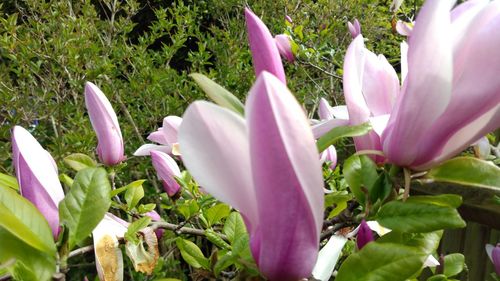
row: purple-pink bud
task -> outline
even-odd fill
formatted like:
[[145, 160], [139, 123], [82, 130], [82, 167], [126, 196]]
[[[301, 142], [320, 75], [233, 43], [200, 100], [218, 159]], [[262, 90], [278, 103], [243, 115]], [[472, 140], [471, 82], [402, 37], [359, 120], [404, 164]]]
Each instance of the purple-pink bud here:
[[359, 227], [357, 236], [356, 241], [358, 249], [362, 249], [365, 245], [372, 241], [374, 241], [374, 237], [373, 236], [372, 231], [364, 219], [363, 219]]
[[348, 29], [353, 39], [357, 37], [357, 36], [361, 34], [361, 27], [359, 22], [356, 18], [353, 22], [354, 23], [348, 22]]
[[494, 265], [496, 274], [500, 276], [500, 243], [499, 243], [495, 246], [488, 244], [486, 246], [486, 250], [488, 255], [490, 259]]
[[85, 86], [85, 102], [91, 122], [98, 139], [97, 153], [101, 162], [110, 166], [118, 164], [125, 159], [124, 152], [124, 144], [120, 128], [117, 117], [109, 101], [101, 90], [97, 86], [90, 82], [87, 82]]
[[258, 16], [255, 15], [249, 8], [245, 8], [245, 17], [250, 48], [256, 77], [258, 77], [262, 71], [268, 71], [284, 83], [286, 83], [286, 79], [284, 70], [280, 55], [274, 39], [267, 27]]
[[[159, 214], [154, 210], [146, 213], [144, 214], [148, 216], [153, 220], [151, 221], [161, 221], [161, 218]], [[164, 232], [164, 230], [162, 229], [157, 229], [156, 228], [155, 233], [158, 239], [160, 239], [162, 236]]]
[[37, 141], [27, 130], [19, 126], [15, 126], [12, 132], [13, 163], [19, 185], [21, 195], [33, 203], [35, 206], [46, 219], [53, 232], [54, 238], [57, 238], [59, 231], [59, 223], [58, 204], [65, 197], [60, 183], [58, 177], [57, 167], [53, 158]]
[[167, 154], [163, 152], [157, 151], [151, 151], [151, 157], [153, 165], [158, 175], [161, 179], [163, 184], [164, 189], [169, 197], [173, 197], [178, 193], [180, 189], [180, 185], [176, 181], [175, 177], [180, 177], [181, 174], [178, 166], [174, 159]]
[[285, 18], [286, 21], [290, 23], [294, 23], [293, 22], [292, 18], [288, 15], [286, 15]]

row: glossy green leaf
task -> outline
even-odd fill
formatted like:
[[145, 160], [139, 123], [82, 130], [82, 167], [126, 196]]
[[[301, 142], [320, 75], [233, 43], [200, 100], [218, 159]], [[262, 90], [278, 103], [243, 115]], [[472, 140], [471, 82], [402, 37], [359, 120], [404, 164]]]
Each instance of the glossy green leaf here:
[[188, 219], [199, 211], [200, 208], [196, 200], [186, 200], [182, 202], [179, 202], [178, 207], [178, 211], [183, 215], [185, 219]]
[[96, 167], [98, 165], [97, 164], [92, 158], [85, 154], [79, 153], [75, 153], [68, 156], [63, 159], [64, 163], [74, 170], [79, 171], [88, 168]]
[[231, 209], [228, 205], [221, 203], [220, 203], [211, 207], [204, 212], [206, 218], [210, 226], [219, 222], [230, 214], [231, 210]]
[[420, 270], [427, 256], [427, 254], [421, 252], [414, 248], [397, 244], [372, 242], [367, 244], [362, 250], [356, 253], [352, 254], [344, 261], [337, 274], [336, 281], [385, 281], [389, 280], [394, 281], [404, 281], [412, 276]]
[[46, 220], [34, 205], [11, 188], [5, 187], [0, 187], [0, 227], [2, 227], [16, 237], [30, 246], [41, 251], [46, 252], [50, 255], [55, 255], [56, 249], [52, 232]]
[[231, 243], [233, 245], [237, 239], [237, 238], [245, 236], [248, 236], [245, 224], [241, 216], [238, 212], [232, 212], [228, 217], [225, 222], [223, 230], [223, 232]]
[[15, 190], [19, 190], [18, 182], [17, 181], [16, 177], [12, 176], [2, 173], [0, 173], [0, 186], [7, 187], [11, 188]]
[[428, 278], [427, 281], [445, 281], [450, 280], [445, 276], [447, 275], [441, 274], [437, 274], [439, 275], [435, 275]]
[[127, 203], [128, 210], [132, 210], [139, 202], [144, 196], [144, 190], [141, 183], [137, 185], [133, 185], [128, 188], [127, 189], [125, 193], [125, 200]]
[[464, 270], [465, 264], [465, 258], [463, 254], [458, 253], [455, 253], [447, 255], [444, 258], [444, 272], [442, 273], [448, 277], [452, 277], [459, 274], [460, 273]]
[[382, 243], [395, 243], [412, 247], [416, 248], [420, 251], [429, 255], [434, 254], [439, 246], [442, 237], [443, 231], [439, 230], [440, 231], [436, 231], [425, 233], [404, 233], [396, 231], [392, 231], [384, 235], [377, 240], [377, 242]]
[[442, 229], [465, 227], [465, 223], [461, 218], [456, 209], [451, 207], [417, 202], [409, 202], [393, 201], [383, 205], [377, 215], [377, 221], [383, 226], [390, 229], [401, 232], [429, 232]]
[[500, 168], [489, 162], [477, 158], [467, 157], [458, 157], [447, 161], [438, 166], [431, 169], [425, 176], [426, 179], [434, 181], [453, 183], [463, 185], [467, 185], [492, 188], [500, 188]]
[[59, 206], [59, 213], [61, 222], [67, 226], [69, 230], [69, 247], [72, 248], [79, 242], [87, 237], [102, 219], [109, 208], [111, 204], [110, 195], [111, 188], [105, 168], [88, 168], [78, 172], [74, 180], [73, 186], [65, 197], [61, 202]]
[[218, 276], [221, 272], [222, 271], [235, 263], [236, 263], [237, 259], [238, 259], [237, 255], [234, 255], [234, 253], [230, 251], [229, 251], [220, 257], [219, 258], [215, 264], [213, 269], [216, 276]]
[[184, 260], [189, 264], [195, 268], [200, 268], [209, 269], [209, 261], [203, 254], [199, 247], [191, 241], [180, 238], [176, 240], [176, 244], [179, 249]]
[[127, 231], [124, 236], [126, 240], [135, 244], [139, 243], [139, 239], [137, 237], [137, 232], [148, 226], [152, 219], [148, 216], [145, 216], [133, 222], [128, 226]]
[[244, 113], [244, 105], [234, 95], [224, 88], [209, 78], [202, 74], [198, 73], [189, 74], [195, 81], [203, 90], [207, 95], [211, 99], [216, 103], [221, 106], [231, 110], [241, 115], [245, 114]]
[[426, 195], [412, 196], [408, 198], [406, 202], [425, 203], [427, 203], [442, 206], [446, 206], [454, 208], [458, 208], [462, 203], [462, 199], [461, 196], [453, 194], [442, 194], [440, 195]]
[[340, 126], [332, 129], [316, 141], [317, 147], [319, 152], [323, 151], [331, 145], [335, 144], [336, 141], [342, 138], [350, 137], [361, 136], [366, 134], [372, 130], [372, 128], [369, 122], [354, 126]]
[[377, 180], [379, 176], [377, 172], [377, 166], [368, 156], [364, 155], [354, 155], [345, 160], [343, 172], [345, 179], [348, 184], [351, 191], [361, 204], [365, 204], [365, 194], [366, 192], [370, 193], [371, 190]]
[[138, 180], [134, 181], [125, 186], [115, 189], [111, 191], [111, 197], [113, 197], [119, 194], [128, 190], [128, 189], [140, 186], [144, 185], [142, 184], [147, 180]]
[[[21, 280], [25, 277], [29, 280], [36, 280], [45, 281], [52, 280], [52, 275], [56, 269], [56, 252], [48, 253], [40, 251], [28, 245], [5, 229], [0, 226], [0, 264], [12, 262], [15, 262], [14, 266], [10, 270], [11, 274]], [[29, 279], [31, 272], [35, 272], [37, 279]]]

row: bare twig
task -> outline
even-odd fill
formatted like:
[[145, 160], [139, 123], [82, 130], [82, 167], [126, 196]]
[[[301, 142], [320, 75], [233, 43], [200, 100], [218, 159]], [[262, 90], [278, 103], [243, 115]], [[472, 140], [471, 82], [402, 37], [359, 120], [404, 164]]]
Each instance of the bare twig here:
[[76, 256], [81, 255], [85, 253], [90, 252], [94, 250], [94, 246], [92, 245], [88, 245], [90, 246], [87, 246], [74, 250], [69, 253], [68, 258], [70, 258]]

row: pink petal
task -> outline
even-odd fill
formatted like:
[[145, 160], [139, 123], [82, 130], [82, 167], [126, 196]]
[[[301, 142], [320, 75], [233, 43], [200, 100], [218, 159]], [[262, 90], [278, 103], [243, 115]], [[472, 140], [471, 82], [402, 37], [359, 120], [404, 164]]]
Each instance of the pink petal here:
[[349, 120], [339, 119], [330, 119], [317, 124], [312, 127], [313, 135], [315, 139], [318, 139], [327, 133], [334, 128], [342, 126], [346, 126], [349, 125]]
[[310, 276], [318, 254], [319, 237], [323, 220], [323, 186], [322, 171], [318, 158], [318, 154], [308, 120], [302, 108], [282, 82], [269, 73], [263, 72], [257, 79], [249, 94], [245, 110], [248, 120], [252, 174], [256, 192], [259, 215], [259, 226], [251, 240], [251, 249], [262, 273], [271, 280], [296, 280]]
[[170, 197], [174, 196], [180, 190], [180, 186], [174, 177], [180, 177], [181, 175], [179, 168], [177, 164], [174, 159], [167, 154], [162, 152], [156, 151], [151, 151], [151, 157], [153, 165], [159, 177], [162, 179], [164, 188], [167, 193]]
[[362, 81], [363, 81], [362, 89], [364, 98], [372, 116], [388, 114], [391, 112], [394, 102], [399, 92], [399, 80], [396, 72], [383, 55], [378, 56], [369, 50], [365, 50], [365, 61]]
[[285, 74], [279, 52], [274, 40], [269, 30], [259, 17], [256, 16], [249, 8], [245, 8], [245, 16], [249, 41], [256, 77], [263, 71], [267, 71], [271, 73], [281, 80], [285, 84], [286, 80]]
[[115, 165], [124, 160], [124, 145], [117, 117], [109, 101], [99, 88], [90, 82], [86, 82], [85, 87], [85, 102], [91, 122], [98, 139], [98, 145], [97, 149], [100, 160], [107, 165]]
[[168, 142], [163, 131], [163, 128], [159, 128], [157, 131], [150, 133], [150, 135], [146, 138], [149, 140], [160, 144], [167, 145], [168, 143]]
[[289, 36], [285, 34], [275, 35], [275, 39], [278, 50], [281, 56], [288, 60], [289, 62], [293, 62], [294, 60], [294, 56], [292, 50], [291, 44], [291, 40]]
[[[414, 161], [416, 165], [422, 165], [438, 155], [449, 154], [450, 151], [460, 152], [478, 138], [485, 134], [498, 128], [500, 121], [492, 121], [489, 126], [484, 125], [489, 121], [483, 117], [488, 111], [490, 116], [494, 116], [495, 107], [500, 103], [500, 81], [497, 75], [500, 71], [500, 55], [497, 55], [497, 47], [500, 43], [500, 35], [496, 31], [500, 26], [500, 2], [493, 2], [482, 10], [471, 23], [470, 31], [467, 39], [460, 47], [456, 47], [455, 63], [452, 98], [446, 110], [430, 128], [428, 132], [434, 132], [424, 136], [419, 145], [420, 157]], [[469, 137], [460, 132], [464, 127], [468, 127]], [[477, 122], [473, 120], [483, 120], [473, 126], [468, 124]], [[442, 159], [443, 155], [438, 157]], [[460, 135], [460, 138], [455, 137]]]
[[63, 190], [58, 178], [57, 168], [54, 169], [55, 162], [48, 152], [44, 149], [28, 131], [19, 126], [15, 126], [12, 133], [13, 161], [20, 190], [21, 195], [31, 201], [44, 216], [47, 220], [55, 238], [57, 238], [59, 231], [59, 223], [58, 204], [64, 197]]
[[257, 206], [251, 173], [248, 138], [245, 121], [241, 116], [231, 111], [204, 101], [198, 101], [190, 104], [183, 117], [183, 121], [179, 129], [179, 142], [184, 164], [196, 181], [208, 192], [218, 199], [240, 210], [248, 222], [247, 227], [250, 233], [258, 223], [257, 216]]
[[171, 153], [171, 147], [165, 145], [145, 144], [144, 144], [136, 150], [133, 154], [135, 156], [149, 156], [152, 150], [153, 151], [160, 151], [169, 154]]
[[335, 170], [337, 163], [337, 154], [335, 146], [331, 145], [326, 150], [321, 153], [320, 158], [320, 163], [324, 163], [326, 161], [332, 162], [331, 163], [329, 167], [330, 169]]
[[408, 74], [403, 85], [403, 92], [399, 95], [388, 125], [383, 137], [384, 147], [384, 152], [391, 162], [403, 166], [411, 164], [418, 155], [417, 146], [423, 135], [427, 134], [427, 130], [432, 124], [446, 109], [450, 101], [451, 95], [452, 67], [452, 49], [451, 44], [449, 10], [455, 1], [449, 0], [430, 0], [425, 2], [417, 18], [415, 27], [409, 40], [408, 62], [409, 70]]
[[182, 122], [182, 118], [177, 116], [168, 116], [164, 118], [162, 130], [163, 130], [164, 136], [167, 142], [166, 144], [170, 145], [178, 142], [177, 137], [178, 139], [178, 132], [180, 125]]
[[405, 22], [398, 20], [396, 24], [396, 31], [400, 34], [404, 36], [410, 36], [413, 29], [413, 24], [411, 23]]
[[322, 120], [327, 120], [335, 118], [333, 117], [332, 108], [326, 99], [322, 98], [321, 98], [319, 103], [318, 110], [318, 115], [321, 121]]

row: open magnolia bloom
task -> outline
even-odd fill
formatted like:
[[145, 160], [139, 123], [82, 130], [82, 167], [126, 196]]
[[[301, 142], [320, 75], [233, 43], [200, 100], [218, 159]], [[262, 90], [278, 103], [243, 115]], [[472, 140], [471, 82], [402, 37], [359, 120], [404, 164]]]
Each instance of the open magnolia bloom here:
[[[389, 91], [383, 91], [376, 84], [365, 86], [364, 79], [363, 61], [369, 53], [364, 47], [362, 37], [357, 37], [351, 44], [346, 54], [344, 69], [344, 88], [351, 121], [355, 124], [370, 119], [376, 130], [356, 141], [356, 147], [376, 149], [381, 146], [386, 157], [389, 162], [416, 170], [426, 170], [452, 157], [489, 132], [500, 126], [500, 81], [497, 76], [500, 71], [500, 55], [497, 51], [500, 41], [500, 33], [496, 32], [500, 27], [500, 1], [469, 1], [458, 6], [450, 12], [455, 0], [430, 0], [425, 3], [416, 20], [414, 28], [409, 39], [407, 54], [403, 47], [402, 56], [402, 75], [403, 83], [400, 94], [395, 96], [395, 101], [391, 110], [385, 105], [383, 111], [375, 112], [368, 99], [388, 95]], [[394, 83], [394, 79], [380, 81]], [[380, 117], [374, 120], [369, 117]]]
[[149, 140], [157, 143], [160, 145], [152, 144], [145, 144], [138, 148], [134, 153], [135, 156], [149, 156], [152, 151], [159, 151], [170, 154], [174, 154], [173, 153], [174, 148], [178, 141], [177, 138], [178, 133], [178, 129], [182, 121], [182, 118], [175, 116], [168, 116], [163, 119], [163, 126], [156, 131], [151, 133], [147, 138]]
[[271, 280], [296, 280], [310, 276], [318, 254], [319, 237], [323, 220], [323, 181], [319, 157], [309, 123], [302, 108], [282, 82], [270, 73], [264, 72], [259, 75], [249, 94], [245, 108], [246, 118], [226, 109], [207, 102], [198, 101], [189, 106], [184, 115], [179, 134], [179, 142], [184, 164], [199, 184], [216, 198], [233, 206], [241, 212], [250, 235], [250, 245], [252, 254], [262, 274]]
[[93, 127], [98, 139], [97, 151], [100, 161], [106, 165], [117, 165], [125, 159], [124, 152], [124, 144], [120, 128], [117, 117], [109, 101], [101, 90], [97, 86], [90, 82], [86, 82], [85, 87], [85, 104]]
[[58, 204], [64, 197], [63, 190], [58, 178], [58, 173], [56, 163], [52, 157], [27, 130], [19, 126], [15, 126], [12, 132], [12, 145], [13, 163], [19, 185], [21, 195], [33, 203], [46, 219], [51, 227], [54, 238], [57, 239], [59, 232], [59, 219]]

